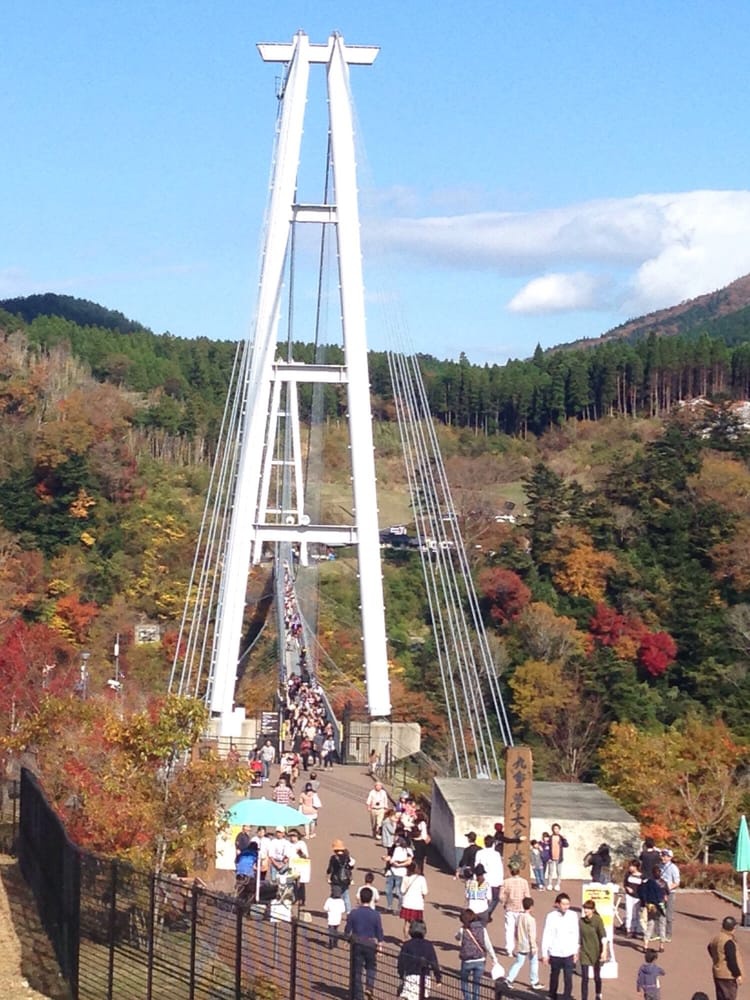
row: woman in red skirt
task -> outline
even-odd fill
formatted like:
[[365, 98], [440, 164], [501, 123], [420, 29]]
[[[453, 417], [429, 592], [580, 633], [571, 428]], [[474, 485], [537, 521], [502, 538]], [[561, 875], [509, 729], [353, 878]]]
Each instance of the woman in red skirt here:
[[399, 916], [404, 922], [404, 928], [403, 933], [404, 939], [408, 938], [411, 921], [424, 919], [424, 900], [429, 891], [425, 877], [417, 872], [416, 865], [412, 862], [408, 866], [406, 875], [402, 879], [400, 891], [401, 895], [401, 907]]

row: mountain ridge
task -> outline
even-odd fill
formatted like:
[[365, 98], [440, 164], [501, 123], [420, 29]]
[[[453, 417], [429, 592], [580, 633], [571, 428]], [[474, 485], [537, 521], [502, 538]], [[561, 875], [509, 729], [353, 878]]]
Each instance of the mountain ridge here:
[[[723, 287], [677, 304], [633, 318], [594, 337], [588, 337], [558, 344], [548, 349], [549, 354], [561, 351], [595, 348], [604, 344], [621, 340], [632, 342], [654, 334], [658, 336], [676, 336], [750, 308], [750, 273]], [[94, 326], [126, 334], [143, 332], [152, 333], [149, 327], [127, 317], [122, 313], [86, 299], [47, 292], [0, 300], [0, 309], [20, 317], [29, 324], [38, 316], [56, 316], [84, 326]]]
[[626, 340], [631, 342], [654, 333], [658, 336], [674, 336], [685, 333], [704, 322], [710, 322], [750, 307], [750, 275], [745, 275], [719, 289], [662, 309], [628, 320], [596, 337], [580, 339], [556, 345], [552, 351], [598, 347], [614, 340]]

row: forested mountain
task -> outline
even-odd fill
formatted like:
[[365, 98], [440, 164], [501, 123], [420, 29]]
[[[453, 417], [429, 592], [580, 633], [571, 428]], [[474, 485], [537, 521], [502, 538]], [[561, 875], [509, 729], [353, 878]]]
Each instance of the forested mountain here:
[[[649, 334], [641, 339], [615, 338], [589, 350], [561, 349], [545, 353], [538, 348], [531, 359], [511, 361], [505, 365], [473, 365], [463, 354], [458, 361], [441, 361], [428, 355], [419, 356], [433, 415], [448, 426], [467, 427], [485, 436], [500, 433], [515, 436], [538, 434], [571, 418], [593, 420], [606, 416], [666, 416], [675, 403], [700, 396], [738, 400], [750, 398], [750, 305], [727, 311], [745, 301], [743, 289], [750, 289], [749, 277], [710, 297], [710, 307], [697, 300], [660, 314], [662, 327], [683, 331], [673, 336], [660, 336], [652, 322], [641, 325]], [[144, 426], [159, 428], [173, 435], [199, 435], [210, 445], [217, 430], [237, 344], [203, 338], [188, 340], [165, 334], [157, 335], [125, 320], [134, 330], [80, 324], [70, 319], [40, 312], [45, 302], [68, 313], [76, 311], [65, 297], [37, 296], [27, 312], [35, 317], [27, 323], [6, 315], [5, 328], [17, 328], [29, 341], [45, 348], [68, 343], [74, 355], [89, 366], [95, 378], [154, 396], [136, 417]], [[386, 353], [369, 352], [370, 373], [375, 417], [387, 421], [395, 417]], [[323, 415], [336, 417], [345, 411], [344, 390], [326, 387]], [[296, 344], [296, 354], [301, 360], [314, 361], [314, 345]], [[331, 363], [342, 363], [342, 349], [330, 345], [326, 360]], [[311, 399], [309, 389], [302, 393], [303, 403]], [[99, 308], [82, 301], [81, 308]], [[16, 316], [24, 311], [16, 304]]]
[[[743, 311], [677, 337], [607, 344], [591, 351], [562, 351], [494, 368], [422, 358], [457, 510], [483, 604], [516, 738], [532, 744], [539, 776], [600, 780], [654, 832], [661, 828], [690, 853], [725, 837], [744, 793], [750, 748], [750, 436], [730, 406], [732, 397], [750, 396], [750, 350]], [[78, 835], [105, 851], [139, 844], [148, 809], [130, 808], [132, 754], [158, 759], [158, 749], [144, 749], [154, 696], [163, 695], [188, 582], [216, 430], [235, 350], [233, 344], [79, 325], [69, 319], [37, 314], [29, 323], [5, 311], [0, 322], [0, 752], [33, 743], [60, 804], [86, 799], [94, 812], [77, 813]], [[385, 553], [384, 571], [395, 712], [423, 722], [427, 747], [438, 756], [445, 718], [418, 558], [402, 551]], [[354, 700], [362, 663], [351, 570], [344, 557], [321, 567], [321, 668], [333, 691]], [[405, 496], [385, 355], [371, 354], [376, 441], [382, 502]], [[343, 398], [330, 394], [324, 467], [331, 493], [344, 481]], [[119, 841], [95, 822], [112, 787], [118, 790]], [[142, 621], [159, 623], [162, 642], [136, 646], [133, 628]], [[124, 685], [118, 696], [111, 687], [112, 644], [118, 633]], [[167, 746], [176, 726], [195, 727], [201, 721], [178, 709], [159, 738]], [[516, 500], [517, 523], [497, 523], [495, 516], [502, 496]], [[250, 712], [256, 711], [261, 679], [241, 689]], [[250, 593], [261, 592], [265, 581], [253, 570]]]
[[108, 309], [92, 301], [69, 296], [50, 293], [43, 293], [9, 299], [0, 300], [0, 309], [21, 316], [28, 324], [39, 316], [56, 316], [70, 321], [81, 326], [93, 326], [125, 333], [132, 333], [148, 329], [138, 323], [127, 319], [122, 313]]
[[653, 333], [658, 336], [671, 336], [700, 329], [707, 324], [713, 325], [714, 321], [746, 309], [750, 306], [750, 274], [738, 279], [721, 289], [626, 322], [595, 338], [589, 338], [560, 345], [557, 350], [575, 347], [591, 347], [611, 340], [624, 339], [632, 342], [646, 337]]

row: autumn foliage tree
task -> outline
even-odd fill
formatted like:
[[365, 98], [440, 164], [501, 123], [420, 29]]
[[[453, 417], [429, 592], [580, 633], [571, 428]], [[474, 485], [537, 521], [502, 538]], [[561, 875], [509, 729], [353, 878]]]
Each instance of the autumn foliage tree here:
[[518, 617], [531, 598], [531, 591], [515, 572], [497, 567], [491, 567], [481, 571], [478, 582], [479, 591], [487, 605], [490, 617], [499, 625], [505, 625]]
[[579, 781], [589, 771], [602, 734], [603, 722], [601, 703], [598, 697], [587, 691], [579, 675], [565, 669], [561, 661], [527, 660], [517, 668], [509, 682], [513, 695], [513, 712], [523, 725], [525, 738], [535, 747], [535, 758], [543, 767], [548, 777], [566, 781]]
[[73, 690], [77, 675], [76, 654], [74, 648], [55, 630], [41, 623], [29, 623], [16, 616], [0, 631], [0, 736], [11, 734], [28, 719], [35, 715], [46, 698]]
[[101, 699], [52, 696], [44, 698], [35, 715], [27, 717], [7, 744], [17, 750], [35, 747], [40, 777], [47, 795], [62, 817], [72, 838], [81, 846], [106, 855], [116, 855], [144, 867], [181, 871], [194, 866], [196, 855], [217, 832], [217, 804], [221, 792], [230, 787], [240, 790], [247, 778], [243, 767], [223, 761], [210, 754], [193, 758], [190, 752], [206, 726], [207, 714], [203, 704], [193, 699], [173, 696], [152, 699], [144, 710], [121, 714], [113, 703]]
[[677, 653], [677, 645], [671, 635], [662, 630], [650, 631], [639, 618], [620, 613], [603, 603], [599, 603], [589, 623], [590, 633], [597, 643], [605, 647], [611, 647], [620, 659], [638, 663], [650, 677], [662, 676], [675, 660]]
[[598, 754], [602, 785], [642, 822], [644, 833], [675, 844], [689, 857], [698, 857], [707, 846], [717, 839], [729, 836], [735, 827], [747, 789], [742, 774], [750, 761], [750, 747], [738, 742], [722, 721], [691, 716], [667, 729], [644, 732], [629, 723], [614, 723]]

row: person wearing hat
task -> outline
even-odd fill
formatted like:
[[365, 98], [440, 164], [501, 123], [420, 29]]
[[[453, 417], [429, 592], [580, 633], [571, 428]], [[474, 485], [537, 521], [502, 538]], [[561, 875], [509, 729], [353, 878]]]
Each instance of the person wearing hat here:
[[473, 872], [476, 859], [476, 855], [479, 850], [479, 846], [476, 842], [477, 836], [474, 831], [470, 831], [465, 834], [468, 844], [464, 849], [455, 871], [454, 878], [464, 877], [462, 878], [470, 877]]
[[712, 971], [717, 1000], [736, 1000], [738, 987], [742, 983], [743, 971], [743, 965], [735, 938], [736, 918], [727, 915], [722, 922], [722, 928], [719, 932], [710, 942], [707, 947], [712, 963]]
[[485, 867], [481, 864], [477, 864], [471, 879], [467, 880], [465, 889], [466, 903], [467, 907], [475, 913], [483, 925], [486, 926], [490, 918], [489, 907], [491, 896], [491, 888], [485, 876]]
[[326, 872], [330, 886], [340, 891], [340, 895], [344, 902], [345, 911], [348, 915], [352, 909], [349, 891], [356, 862], [351, 856], [344, 843], [339, 839], [335, 839], [332, 843], [332, 852]]
[[660, 851], [661, 859], [661, 876], [669, 890], [665, 905], [665, 942], [671, 942], [673, 930], [674, 906], [674, 890], [680, 886], [680, 870], [673, 860], [673, 852], [669, 849], [665, 848]]
[[286, 836], [286, 828], [283, 826], [276, 826], [274, 838], [270, 842], [268, 853], [269, 869], [270, 881], [277, 882], [281, 872], [285, 871], [288, 867], [291, 854], [291, 846]]

